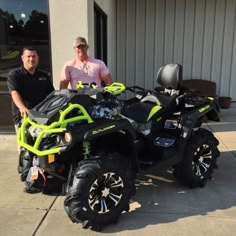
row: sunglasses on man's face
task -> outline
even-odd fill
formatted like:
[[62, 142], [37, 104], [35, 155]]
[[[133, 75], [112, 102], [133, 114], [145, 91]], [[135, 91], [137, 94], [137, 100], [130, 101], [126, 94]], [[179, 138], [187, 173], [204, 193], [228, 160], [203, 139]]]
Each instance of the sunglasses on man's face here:
[[79, 49], [83, 49], [87, 47], [87, 45], [80, 45], [76, 47]]

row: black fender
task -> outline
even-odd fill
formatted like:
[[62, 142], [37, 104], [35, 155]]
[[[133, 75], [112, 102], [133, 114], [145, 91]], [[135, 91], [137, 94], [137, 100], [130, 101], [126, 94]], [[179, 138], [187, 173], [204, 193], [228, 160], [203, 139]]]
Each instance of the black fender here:
[[220, 120], [218, 114], [216, 105], [213, 101], [213, 103], [209, 103], [204, 105], [204, 106], [196, 108], [187, 112], [183, 117], [180, 122], [182, 126], [182, 136], [184, 139], [188, 139], [189, 138], [191, 134], [193, 129], [197, 127], [200, 127], [204, 116], [206, 116], [209, 120], [219, 121]]
[[220, 120], [219, 114], [220, 112], [220, 107], [217, 101], [216, 100], [215, 98], [212, 105], [212, 109], [208, 112], [207, 111], [206, 115], [209, 121], [210, 120], [219, 122]]
[[88, 130], [85, 134], [84, 137], [85, 140], [91, 140], [100, 136], [102, 136], [106, 134], [122, 131], [128, 134], [134, 139], [135, 137], [135, 132], [132, 126], [129, 122], [129, 121], [125, 119], [121, 119], [121, 120], [105, 122], [107, 123], [103, 124], [97, 126], [92, 129]]
[[132, 126], [129, 121], [125, 119], [117, 120], [115, 120], [103, 119], [89, 124], [80, 125], [76, 128], [69, 128], [67, 131], [71, 133], [72, 137], [72, 141], [68, 146], [66, 149], [67, 150], [71, 148], [78, 143], [80, 143], [84, 141], [91, 141], [100, 137], [102, 137], [106, 135], [115, 133], [119, 132], [129, 137], [129, 141], [133, 143], [136, 136], [135, 132]]
[[[72, 140], [74, 140], [67, 149], [72, 149], [80, 146], [83, 141], [87, 141], [91, 142], [91, 149], [95, 150], [99, 153], [109, 153], [116, 152], [131, 160], [134, 167], [136, 171], [138, 171], [137, 160], [137, 155], [135, 147], [135, 143], [134, 141], [136, 137], [135, 131], [129, 121], [125, 119], [119, 120], [104, 120], [88, 124], [82, 129], [81, 125], [78, 129], [74, 129], [70, 131], [72, 135]], [[72, 183], [73, 176], [78, 165], [71, 164], [71, 168], [68, 177], [66, 193], [70, 187]], [[69, 153], [70, 152], [64, 152]], [[78, 151], [77, 154], [78, 157]]]
[[213, 108], [213, 109], [206, 113], [206, 116], [208, 120], [216, 121], [219, 122], [220, 120], [219, 113], [217, 109], [215, 108]]

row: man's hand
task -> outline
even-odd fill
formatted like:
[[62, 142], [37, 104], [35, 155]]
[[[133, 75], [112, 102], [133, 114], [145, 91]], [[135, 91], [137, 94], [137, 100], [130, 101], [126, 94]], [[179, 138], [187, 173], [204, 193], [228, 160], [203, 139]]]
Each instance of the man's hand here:
[[24, 106], [20, 107], [19, 106], [19, 111], [20, 111], [22, 118], [24, 115], [25, 113], [27, 115], [29, 111], [29, 109], [28, 109]]
[[18, 91], [14, 90], [11, 92], [11, 96], [13, 100], [13, 101], [18, 108], [21, 114], [22, 117], [24, 114], [28, 114], [29, 110], [24, 104], [22, 100], [21, 96]]

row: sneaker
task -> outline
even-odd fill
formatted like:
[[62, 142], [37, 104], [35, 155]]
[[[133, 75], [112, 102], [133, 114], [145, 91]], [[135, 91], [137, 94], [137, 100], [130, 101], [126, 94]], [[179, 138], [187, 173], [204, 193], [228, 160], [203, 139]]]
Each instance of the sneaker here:
[[24, 192], [32, 194], [37, 193], [39, 193], [43, 191], [39, 189], [31, 186], [32, 187], [26, 187], [24, 188]]

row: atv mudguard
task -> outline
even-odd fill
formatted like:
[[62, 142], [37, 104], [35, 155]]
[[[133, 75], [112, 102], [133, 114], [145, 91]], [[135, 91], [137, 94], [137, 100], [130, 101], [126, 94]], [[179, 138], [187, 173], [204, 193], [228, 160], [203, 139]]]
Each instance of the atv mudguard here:
[[208, 119], [208, 120], [217, 121], [217, 122], [220, 121], [219, 115], [218, 115], [220, 112], [220, 107], [218, 103], [219, 102], [216, 102], [215, 98], [214, 101], [215, 101], [213, 106], [212, 109], [211, 111], [210, 109], [209, 113], [208, 111], [206, 115]]
[[185, 114], [181, 122], [181, 124], [183, 128], [182, 136], [184, 139], [188, 139], [190, 136], [194, 128], [199, 126], [199, 122], [202, 123], [202, 121], [201, 121], [205, 115], [208, 119], [215, 121], [219, 121], [220, 120], [218, 115], [216, 103], [209, 103], [197, 109], [191, 110]]
[[220, 121], [220, 120], [217, 109], [214, 108], [207, 113], [206, 114], [206, 115], [208, 119], [208, 120], [217, 121], [217, 122]]
[[67, 130], [71, 133], [73, 142], [68, 146], [67, 150], [71, 148], [78, 143], [85, 141], [91, 141], [95, 139], [96, 138], [101, 137], [105, 135], [114, 133], [121, 132], [126, 135], [128, 135], [131, 142], [135, 139], [135, 134], [134, 130], [132, 126], [126, 119], [116, 120], [101, 119], [101, 120], [96, 122], [78, 126], [77, 128], [68, 128]]

